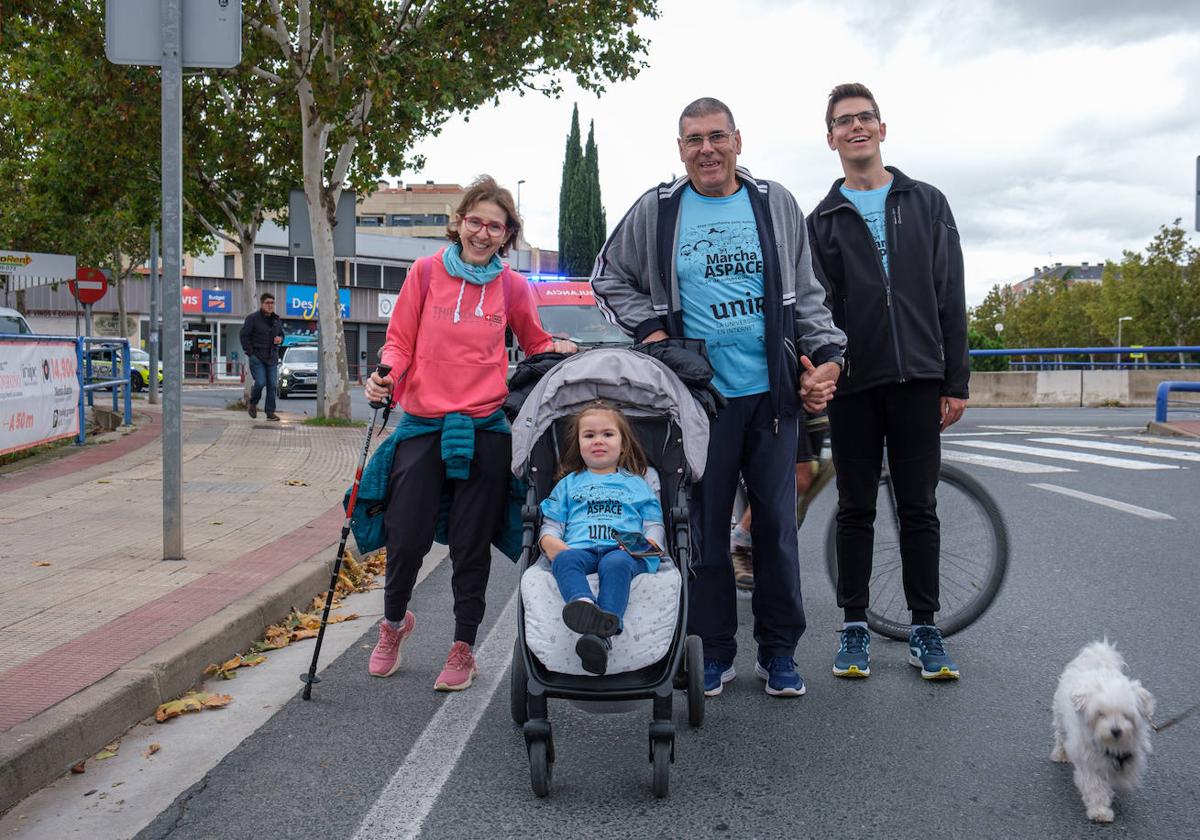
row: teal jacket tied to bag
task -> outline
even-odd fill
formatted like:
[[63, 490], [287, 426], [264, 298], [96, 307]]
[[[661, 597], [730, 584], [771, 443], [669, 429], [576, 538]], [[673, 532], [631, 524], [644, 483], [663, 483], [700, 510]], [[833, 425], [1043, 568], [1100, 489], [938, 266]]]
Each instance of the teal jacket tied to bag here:
[[[511, 434], [511, 428], [501, 409], [483, 418], [473, 418], [460, 413], [452, 413], [440, 418], [425, 418], [402, 413], [398, 427], [376, 450], [367, 464], [360, 482], [357, 502], [351, 518], [351, 529], [360, 553], [367, 554], [385, 546], [386, 538], [384, 520], [389, 480], [396, 446], [404, 440], [429, 434], [441, 433], [441, 452], [448, 479], [461, 480], [468, 478], [473, 457], [476, 431], [487, 431]], [[520, 555], [522, 530], [521, 511], [527, 485], [513, 476], [510, 481], [510, 491], [500, 528], [491, 543], [515, 562]], [[452, 487], [444, 485], [433, 539], [440, 544], [446, 544]], [[343, 501], [344, 507], [349, 504], [350, 493], [348, 489]]]

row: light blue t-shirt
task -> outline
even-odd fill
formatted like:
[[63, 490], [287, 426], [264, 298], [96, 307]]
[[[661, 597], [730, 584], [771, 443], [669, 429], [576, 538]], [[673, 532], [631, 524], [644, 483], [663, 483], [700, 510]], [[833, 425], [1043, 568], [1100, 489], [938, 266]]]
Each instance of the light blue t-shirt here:
[[885, 271], [890, 275], [886, 226], [885, 201], [892, 184], [890, 181], [887, 185], [873, 190], [857, 190], [849, 189], [843, 184], [840, 188], [841, 193], [852, 202], [865, 221], [875, 242]]
[[[543, 516], [564, 525], [563, 541], [571, 548], [587, 548], [599, 546], [616, 546], [613, 531], [632, 531], [645, 533], [645, 523], [663, 523], [663, 515], [659, 500], [645, 479], [623, 470], [612, 473], [600, 474], [586, 470], [566, 475], [556, 484], [551, 493], [541, 504]], [[649, 572], [655, 571], [658, 564], [657, 558], [646, 558]]]
[[750, 201], [744, 186], [732, 196], [715, 198], [698, 194], [689, 185], [682, 195], [676, 268], [682, 304], [685, 336], [704, 339], [714, 371], [713, 385], [728, 399], [769, 391], [765, 337], [763, 255]]

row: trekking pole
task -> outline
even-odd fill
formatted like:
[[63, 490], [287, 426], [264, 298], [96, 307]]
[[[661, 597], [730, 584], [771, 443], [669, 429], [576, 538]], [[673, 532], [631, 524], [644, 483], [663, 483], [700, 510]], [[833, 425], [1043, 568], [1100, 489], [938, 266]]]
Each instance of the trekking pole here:
[[[382, 401], [371, 402], [370, 406], [373, 410], [364, 445], [357, 467], [349, 499], [346, 506], [346, 514], [319, 628], [314, 651], [309, 669], [306, 673], [300, 675], [300, 680], [305, 683], [302, 696], [305, 701], [311, 699], [312, 685], [321, 681], [316, 672], [321, 647], [336, 588], [346, 544], [351, 528], [351, 522], [357, 499], [360, 483], [367, 459], [379, 410], [383, 409], [383, 421], [380, 427], [381, 432], [386, 426], [391, 409], [391, 394]], [[376, 370], [381, 378], [387, 377], [391, 369], [388, 365], [380, 364]]]

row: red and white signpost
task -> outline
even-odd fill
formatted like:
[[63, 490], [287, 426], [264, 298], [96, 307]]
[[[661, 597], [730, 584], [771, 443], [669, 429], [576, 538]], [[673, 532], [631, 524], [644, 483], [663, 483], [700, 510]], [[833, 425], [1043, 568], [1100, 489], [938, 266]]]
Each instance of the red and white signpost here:
[[105, 274], [97, 268], [89, 267], [79, 267], [76, 271], [76, 278], [68, 282], [70, 293], [85, 307], [85, 334], [90, 336], [93, 332], [92, 325], [92, 305], [100, 300], [108, 290], [108, 280]]

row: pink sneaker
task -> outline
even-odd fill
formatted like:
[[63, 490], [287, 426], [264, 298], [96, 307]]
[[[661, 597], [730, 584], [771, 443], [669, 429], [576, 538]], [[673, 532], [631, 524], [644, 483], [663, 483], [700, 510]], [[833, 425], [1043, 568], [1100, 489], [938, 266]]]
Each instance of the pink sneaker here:
[[477, 673], [476, 663], [470, 646], [463, 641], [455, 641], [452, 646], [445, 665], [435, 683], [435, 690], [442, 691], [456, 691], [463, 690], [469, 687]]
[[372, 676], [387, 677], [391, 675], [399, 668], [401, 661], [401, 646], [415, 628], [415, 615], [410, 611], [405, 614], [404, 621], [400, 629], [392, 629], [384, 618], [379, 621], [380, 636], [377, 644], [372, 652], [369, 662], [369, 672]]

